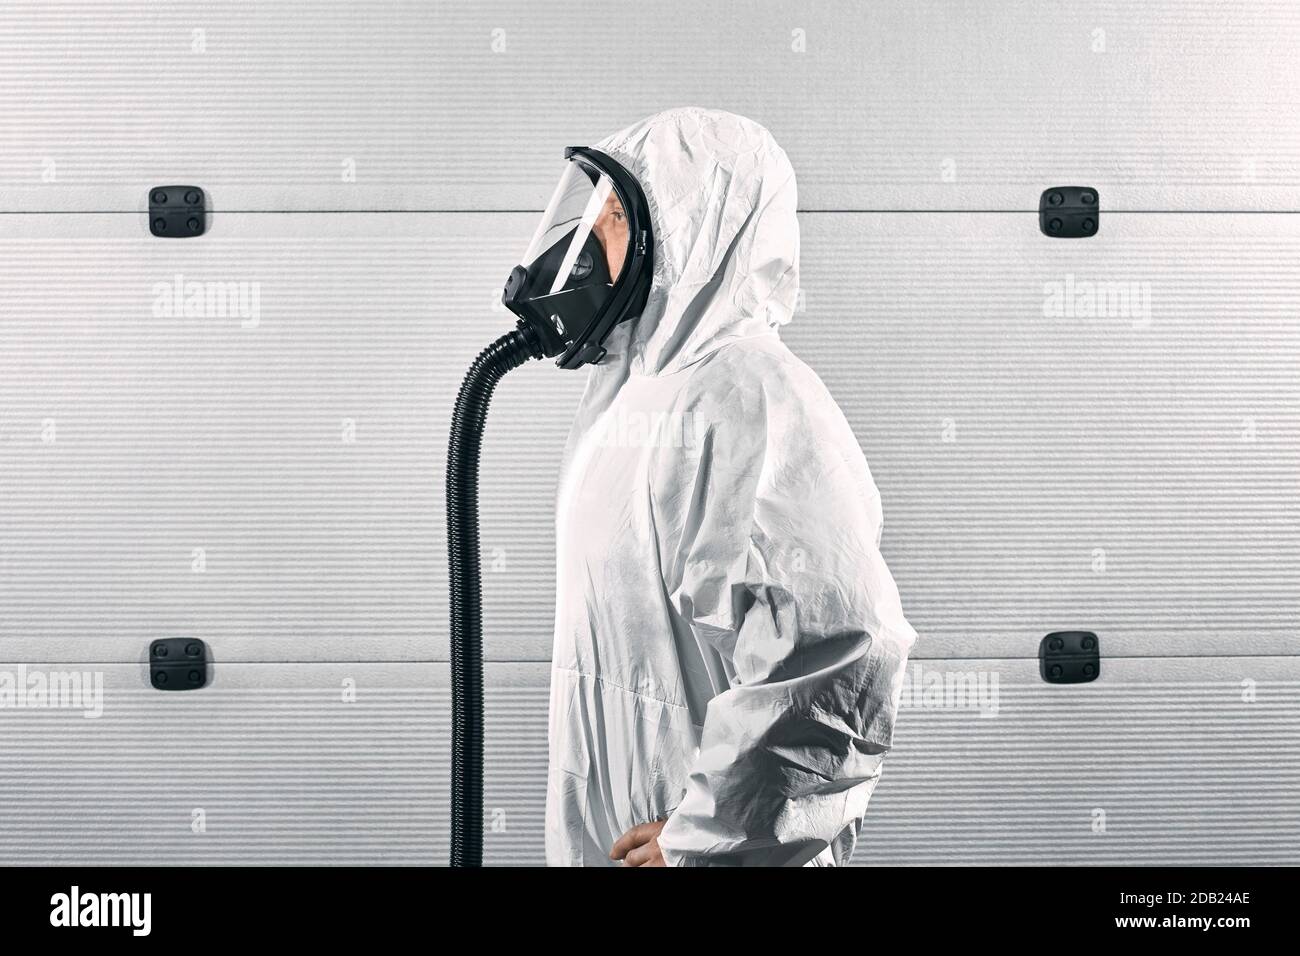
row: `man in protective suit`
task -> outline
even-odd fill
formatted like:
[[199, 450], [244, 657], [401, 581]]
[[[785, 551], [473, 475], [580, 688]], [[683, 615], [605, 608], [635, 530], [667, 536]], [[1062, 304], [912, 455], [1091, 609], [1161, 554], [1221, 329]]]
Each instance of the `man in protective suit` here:
[[[635, 177], [644, 193], [653, 229], [653, 281], [642, 313], [609, 333], [604, 359], [592, 367], [566, 448], [557, 507], [557, 605], [551, 696], [546, 848], [551, 865], [836, 865], [848, 862], [891, 739], [906, 658], [917, 634], [904, 617], [897, 588], [879, 550], [882, 521], [880, 496], [851, 428], [818, 376], [784, 346], [777, 329], [791, 319], [800, 281], [795, 175], [785, 154], [764, 127], [726, 112], [689, 108], [657, 114], [594, 145]], [[594, 233], [618, 228], [602, 214]]]

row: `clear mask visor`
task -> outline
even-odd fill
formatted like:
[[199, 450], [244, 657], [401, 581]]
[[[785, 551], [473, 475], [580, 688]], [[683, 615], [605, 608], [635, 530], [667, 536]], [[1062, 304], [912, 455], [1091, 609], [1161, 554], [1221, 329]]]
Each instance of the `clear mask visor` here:
[[618, 280], [626, 261], [629, 242], [628, 219], [612, 180], [591, 165], [574, 160], [568, 162], [522, 262], [529, 274], [529, 286], [533, 297], [543, 297], [580, 288], [611, 286]]

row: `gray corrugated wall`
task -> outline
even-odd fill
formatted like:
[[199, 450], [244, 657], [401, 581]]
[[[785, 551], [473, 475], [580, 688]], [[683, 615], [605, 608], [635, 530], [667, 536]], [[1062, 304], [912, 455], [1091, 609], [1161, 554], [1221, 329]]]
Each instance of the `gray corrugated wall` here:
[[[1300, 125], [1296, 118], [1300, 13], [1291, 3], [1206, 3], [610, 5], [591, 11], [559, 4], [7, 4], [0, 12], [0, 671], [84, 668], [105, 674], [104, 716], [0, 707], [0, 859], [7, 861], [439, 862], [445, 856], [446, 651], [441, 466], [450, 401], [467, 361], [510, 321], [493, 301], [555, 179], [561, 151], [662, 107], [689, 102], [735, 109], [770, 126], [800, 175], [804, 303], [785, 337], [822, 375], [853, 423], [885, 499], [884, 549], [918, 631], [921, 672], [999, 680], [981, 715], [918, 696], [906, 709], [858, 862], [1300, 862], [1297, 775], [1300, 593]], [[539, 861], [555, 468], [581, 378], [538, 363], [507, 379], [495, 403], [484, 466], [490, 773], [489, 860]], [[202, 635], [217, 657], [213, 686], [193, 696], [150, 691], [140, 662], [154, 636]], [[185, 279], [258, 284], [259, 322], [156, 316], [157, 285]], [[1097, 630], [1107, 659], [1097, 684], [1067, 689], [1038, 683], [1033, 655], [1044, 632], [1074, 626]], [[1104, 204], [1101, 236], [1082, 242], [1048, 241], [1036, 231], [1037, 194], [1062, 182], [1096, 186]], [[203, 239], [168, 243], [149, 236], [144, 209], [150, 185], [201, 184], [215, 209]], [[1053, 284], [1122, 283], [1150, 307], [1089, 317], [1044, 314]], [[190, 762], [154, 759], [159, 731], [184, 743]]]

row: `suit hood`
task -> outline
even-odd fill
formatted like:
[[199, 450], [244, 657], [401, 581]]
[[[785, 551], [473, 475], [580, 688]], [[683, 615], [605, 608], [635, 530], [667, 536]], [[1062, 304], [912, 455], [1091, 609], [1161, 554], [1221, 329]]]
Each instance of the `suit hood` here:
[[620, 163], [639, 182], [646, 197], [654, 232], [653, 282], [642, 315], [616, 328], [605, 341], [609, 354], [599, 367], [606, 372], [640, 375], [666, 374], [690, 365], [732, 340], [772, 334], [792, 317], [798, 286], [799, 239], [795, 175], [786, 154], [763, 126], [736, 114], [699, 108], [680, 108], [653, 115], [592, 145]]

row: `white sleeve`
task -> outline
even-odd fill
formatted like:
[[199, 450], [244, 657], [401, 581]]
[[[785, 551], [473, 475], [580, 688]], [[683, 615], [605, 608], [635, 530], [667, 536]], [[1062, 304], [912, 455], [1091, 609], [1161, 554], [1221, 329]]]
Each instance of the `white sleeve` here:
[[666, 588], [676, 612], [728, 662], [733, 684], [709, 702], [700, 745], [681, 800], [659, 836], [659, 847], [669, 865], [802, 865], [817, 855], [863, 816], [889, 750], [908, 650], [917, 636], [902, 614], [897, 588], [880, 552], [881, 505], [868, 468], [847, 426], [808, 421], [803, 409], [774, 408], [765, 400], [762, 408], [710, 431], [699, 458], [690, 463], [681, 500], [692, 505], [680, 519], [679, 554], [666, 568]]

